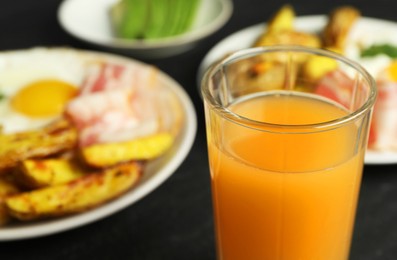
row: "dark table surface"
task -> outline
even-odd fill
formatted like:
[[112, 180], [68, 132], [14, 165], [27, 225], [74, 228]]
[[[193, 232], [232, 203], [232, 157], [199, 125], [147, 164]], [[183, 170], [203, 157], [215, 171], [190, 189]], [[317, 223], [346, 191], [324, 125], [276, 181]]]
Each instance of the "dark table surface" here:
[[[0, 259], [174, 259], [189, 259], [210, 260], [215, 259], [213, 224], [202, 104], [196, 89], [196, 75], [199, 64], [210, 48], [223, 38], [236, 31], [251, 25], [266, 21], [274, 11], [282, 5], [284, 1], [246, 0], [234, 0], [235, 8], [230, 21], [219, 31], [199, 44], [196, 48], [183, 54], [166, 59], [145, 61], [155, 65], [179, 82], [186, 90], [194, 103], [198, 118], [198, 129], [194, 146], [185, 161], [170, 178], [157, 189], [135, 204], [109, 217], [87, 225], [61, 233], [39, 238], [0, 243]], [[351, 259], [364, 260], [380, 259], [384, 260], [397, 258], [397, 172], [397, 165], [365, 166], [351, 255]], [[61, 0], [0, 0], [0, 50], [22, 49], [37, 46], [68, 46], [83, 49], [95, 49], [73, 38], [62, 30], [57, 20], [57, 9]], [[335, 7], [344, 4], [350, 4], [360, 8], [364, 16], [386, 19], [397, 22], [396, 0], [319, 1], [302, 0], [290, 2], [294, 7], [298, 15], [325, 14]]]

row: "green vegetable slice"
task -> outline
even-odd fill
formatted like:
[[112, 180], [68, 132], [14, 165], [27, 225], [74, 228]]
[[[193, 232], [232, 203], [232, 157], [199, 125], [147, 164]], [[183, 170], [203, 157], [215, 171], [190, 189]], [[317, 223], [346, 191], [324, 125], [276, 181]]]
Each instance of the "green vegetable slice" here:
[[163, 25], [166, 25], [169, 6], [167, 2], [169, 0], [152, 0], [150, 1], [149, 2], [149, 8], [148, 21], [146, 29], [144, 33], [144, 38], [150, 39], [159, 38], [161, 37], [162, 33], [162, 29]]
[[149, 39], [156, 39], [174, 36], [185, 32], [191, 27], [195, 19], [200, 0], [121, 0], [110, 7], [110, 19], [115, 33], [118, 37], [130, 39], [138, 39], [142, 38]]
[[190, 29], [196, 16], [197, 11], [199, 4], [199, 0], [192, 0], [188, 1], [182, 1], [184, 4], [181, 11], [182, 14], [181, 19], [179, 23], [175, 32], [175, 35], [181, 34], [185, 32]]
[[178, 17], [180, 12], [179, 9], [179, 5], [181, 0], [168, 0], [167, 3], [170, 7], [168, 10], [166, 23], [163, 26], [161, 37], [163, 38], [172, 36], [175, 24], [178, 22], [179, 17]]
[[122, 1], [124, 5], [123, 14], [120, 25], [119, 31], [119, 35], [124, 38], [143, 38], [143, 31], [145, 30], [146, 26], [148, 7], [148, 0], [125, 0]]

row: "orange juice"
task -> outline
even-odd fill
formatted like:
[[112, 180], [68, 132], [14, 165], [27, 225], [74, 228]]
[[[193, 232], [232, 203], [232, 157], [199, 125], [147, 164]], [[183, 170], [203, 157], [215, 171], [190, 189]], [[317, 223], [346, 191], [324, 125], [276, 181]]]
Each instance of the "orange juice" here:
[[[210, 127], [208, 133], [209, 151], [218, 253], [218, 260], [346, 260], [348, 257], [363, 164], [364, 148], [359, 138], [366, 138], [366, 129], [360, 129], [359, 125], [351, 122], [331, 128], [294, 127], [294, 125], [307, 125], [330, 121], [349, 114], [340, 107], [309, 95], [279, 94], [248, 98], [231, 106], [228, 109], [241, 116], [257, 121], [271, 123], [260, 127], [254, 122], [248, 127], [220, 117], [209, 111], [208, 124], [219, 124], [218, 127]], [[271, 124], [290, 125], [284, 128]]]

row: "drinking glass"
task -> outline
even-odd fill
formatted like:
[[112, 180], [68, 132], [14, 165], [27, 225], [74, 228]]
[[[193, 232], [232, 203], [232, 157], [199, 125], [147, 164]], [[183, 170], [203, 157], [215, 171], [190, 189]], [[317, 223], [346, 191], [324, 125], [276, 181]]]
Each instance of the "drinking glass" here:
[[217, 250], [217, 259], [222, 260], [348, 260], [351, 241], [372, 109], [376, 98], [376, 88], [373, 78], [358, 64], [340, 55], [329, 51], [296, 46], [274, 46], [241, 50], [229, 55], [211, 67], [204, 76], [201, 88], [204, 102], [209, 160], [211, 179]]

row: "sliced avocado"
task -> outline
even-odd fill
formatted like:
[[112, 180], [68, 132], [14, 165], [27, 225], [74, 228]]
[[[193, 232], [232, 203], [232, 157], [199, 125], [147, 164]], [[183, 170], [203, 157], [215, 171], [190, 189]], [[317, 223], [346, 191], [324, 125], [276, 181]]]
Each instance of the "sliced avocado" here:
[[166, 16], [165, 21], [165, 22], [162, 26], [161, 30], [159, 34], [159, 38], [163, 38], [168, 37], [171, 35], [172, 31], [172, 27], [175, 22], [177, 13], [176, 8], [177, 4], [179, 0], [162, 0], [165, 1], [168, 6], [165, 16]]
[[146, 29], [144, 33], [144, 38], [150, 39], [159, 38], [161, 37], [161, 31], [164, 24], [166, 24], [167, 18], [167, 14], [168, 10], [170, 7], [168, 4], [168, 0], [152, 0], [150, 1], [149, 2], [149, 9], [148, 20]]
[[122, 13], [120, 20], [119, 26], [117, 31], [119, 37], [126, 38], [141, 38], [145, 29], [148, 9], [148, 0], [121, 0], [121, 7], [123, 8]]
[[118, 37], [132, 39], [144, 38], [149, 39], [153, 39], [169, 37], [180, 34], [188, 30], [192, 25], [195, 19], [200, 0], [121, 0], [111, 7], [110, 12], [110, 19], [115, 33]]
[[188, 1], [183, 1], [184, 5], [181, 12], [182, 12], [182, 16], [177, 28], [176, 32], [175, 30], [175, 35], [184, 33], [185, 32], [190, 29], [196, 17], [196, 15], [199, 5], [200, 0], [190, 0]]
[[189, 8], [191, 1], [183, 1], [181, 0], [180, 3], [178, 11], [178, 20], [176, 24], [174, 24], [172, 35], [176, 35], [180, 34], [181, 31], [185, 25], [184, 24], [188, 13], [186, 12], [191, 8]]
[[174, 0], [175, 3], [173, 7], [175, 9], [174, 14], [174, 18], [170, 24], [170, 30], [167, 36], [174, 36], [176, 33], [179, 25], [183, 16], [183, 9], [184, 3], [182, 2], [188, 2], [190, 1], [182, 0]]

